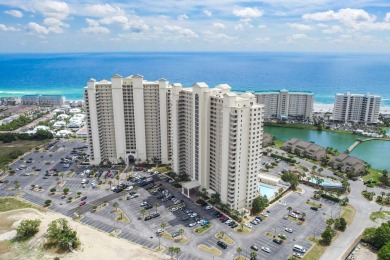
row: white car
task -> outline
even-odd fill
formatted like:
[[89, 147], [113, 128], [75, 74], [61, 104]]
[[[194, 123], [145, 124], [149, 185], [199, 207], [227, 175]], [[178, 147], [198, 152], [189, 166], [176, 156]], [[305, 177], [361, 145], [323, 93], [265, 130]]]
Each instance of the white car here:
[[226, 221], [225, 224], [227, 225], [233, 221], [230, 219]]
[[299, 253], [294, 252], [293, 255], [294, 256], [300, 259], [303, 258], [303, 255]]
[[211, 205], [209, 205], [204, 208], [207, 210], [209, 210], [213, 208]]
[[159, 234], [164, 233], [164, 229], [161, 228], [157, 230], [157, 234]]
[[198, 216], [197, 213], [193, 213], [189, 216], [192, 217], [193, 217], [193, 218]]
[[293, 233], [293, 230], [289, 228], [287, 228], [286, 226], [285, 231], [289, 233]]
[[129, 191], [133, 189], [135, 187], [132, 186], [130, 186], [126, 188], [125, 191]]
[[265, 252], [270, 253], [270, 249], [267, 247], [263, 246], [262, 248], [261, 246], [261, 250], [263, 250]]
[[145, 201], [144, 201], [140, 204], [141, 208], [143, 206], [145, 206], [149, 203]]
[[191, 222], [190, 224], [189, 222], [189, 227], [193, 227], [198, 224], [196, 223], [198, 222]]
[[270, 216], [269, 215], [265, 213], [261, 213], [262, 216], [266, 217]]
[[130, 196], [131, 199], [139, 197], [139, 194], [137, 193]]
[[245, 226], [251, 229], [253, 226], [251, 224], [247, 223], [246, 222]]
[[172, 212], [179, 210], [177, 209], [179, 208], [173, 207], [169, 210]]

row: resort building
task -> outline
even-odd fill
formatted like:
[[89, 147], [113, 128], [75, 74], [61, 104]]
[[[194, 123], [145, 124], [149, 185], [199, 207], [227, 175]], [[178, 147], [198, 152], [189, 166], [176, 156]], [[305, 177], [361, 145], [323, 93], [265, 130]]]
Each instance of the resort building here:
[[378, 122], [380, 106], [381, 102], [381, 96], [366, 94], [367, 95], [346, 93], [344, 94], [336, 94], [335, 99], [333, 116], [333, 120], [343, 122], [352, 122], [370, 124], [375, 124]]
[[352, 176], [357, 175], [359, 175], [366, 172], [367, 168], [366, 164], [362, 160], [344, 153], [339, 155], [332, 158], [329, 162], [329, 163], [333, 168], [349, 174]]
[[267, 91], [255, 92], [258, 104], [264, 104], [264, 119], [268, 119], [277, 118], [282, 119], [293, 118], [305, 120], [311, 120], [313, 112], [314, 96], [312, 92], [308, 91], [290, 91], [283, 89], [279, 91]]
[[210, 88], [204, 83], [197, 83], [190, 88], [184, 88], [179, 84], [172, 84], [172, 148], [173, 153], [172, 160], [172, 170], [179, 174], [188, 174], [192, 180], [190, 188], [183, 185], [186, 189], [200, 186], [213, 193], [220, 194], [221, 202], [228, 204], [232, 210], [251, 206], [252, 201], [258, 194], [257, 175], [259, 171], [259, 162], [261, 158], [262, 138], [263, 131], [262, 126], [263, 106], [257, 104], [255, 95], [251, 93], [236, 94], [231, 92], [231, 86], [224, 84], [219, 85], [214, 88]]
[[323, 147], [311, 142], [307, 142], [296, 138], [292, 138], [292, 139], [288, 141], [283, 144], [282, 149], [295, 154], [301, 156], [315, 160], [321, 160], [321, 159], [326, 157], [326, 151]]
[[104, 160], [108, 160], [114, 163], [118, 163], [123, 161], [129, 163], [137, 160], [143, 162], [148, 160], [153, 161], [158, 161], [165, 164], [170, 162], [172, 153], [171, 144], [169, 140], [171, 136], [170, 119], [171, 121], [170, 98], [171, 87], [165, 79], [161, 79], [155, 82], [145, 81], [142, 76], [136, 75], [123, 78], [118, 75], [114, 75], [110, 81], [104, 80], [98, 82], [91, 78], [84, 89], [85, 106], [91, 164], [98, 164]]
[[21, 97], [21, 103], [24, 105], [33, 105], [48, 106], [52, 106], [59, 107], [64, 104], [65, 104], [65, 97], [60, 95], [25, 95]]

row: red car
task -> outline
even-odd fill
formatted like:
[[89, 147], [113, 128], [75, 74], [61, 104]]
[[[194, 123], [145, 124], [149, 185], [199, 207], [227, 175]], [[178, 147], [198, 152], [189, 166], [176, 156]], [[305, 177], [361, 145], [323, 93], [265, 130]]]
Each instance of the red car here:
[[300, 211], [296, 210], [293, 210], [294, 213], [300, 215], [301, 214]]
[[84, 201], [79, 204], [80, 207], [86, 204], [86, 201]]

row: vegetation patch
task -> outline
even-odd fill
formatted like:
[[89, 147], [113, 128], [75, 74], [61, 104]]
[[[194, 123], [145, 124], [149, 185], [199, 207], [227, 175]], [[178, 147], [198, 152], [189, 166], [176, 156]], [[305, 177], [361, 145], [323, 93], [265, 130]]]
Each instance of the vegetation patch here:
[[0, 169], [5, 169], [8, 165], [10, 163], [14, 160], [18, 158], [20, 156], [43, 143], [42, 141], [34, 140], [16, 140], [18, 141], [14, 141], [11, 143], [6, 143], [0, 142]]
[[195, 233], [197, 234], [201, 234], [212, 228], [212, 225], [211, 224], [207, 224], [203, 226], [195, 229]]
[[235, 244], [234, 240], [227, 235], [222, 231], [223, 232], [220, 232], [216, 234], [215, 233], [215, 237], [229, 245], [233, 245]]
[[203, 244], [199, 244], [201, 245], [198, 245], [198, 249], [212, 255], [217, 256], [221, 255], [223, 253], [218, 249], [213, 247], [209, 247]]
[[372, 212], [370, 216], [370, 218], [372, 221], [380, 224], [384, 222], [390, 221], [390, 211], [378, 211], [376, 212]]
[[127, 223], [131, 222], [130, 221], [129, 218], [127, 216], [122, 210], [118, 208], [118, 209], [114, 211], [116, 215], [116, 219], [114, 219], [120, 222]]
[[322, 204], [318, 204], [311, 201], [310, 201], [305, 202], [309, 205], [319, 208], [322, 208]]
[[163, 237], [170, 240], [178, 243], [182, 243], [184, 244], [189, 242], [189, 238], [183, 235], [179, 235], [178, 237], [172, 237], [168, 232], [164, 232], [162, 235], [162, 237]]
[[169, 167], [167, 166], [160, 166], [155, 168], [154, 167], [154, 171], [157, 171], [161, 173], [165, 173], [170, 171]]
[[355, 217], [356, 213], [356, 212], [355, 208], [350, 205], [347, 205], [342, 207], [343, 211], [340, 217], [345, 219], [348, 225], [350, 225], [353, 221]]
[[303, 259], [305, 260], [320, 259], [320, 258], [327, 248], [327, 246], [323, 245], [320, 240], [320, 239], [312, 237], [309, 237], [308, 239], [309, 241], [314, 242], [314, 244], [304, 256]]
[[234, 231], [240, 234], [247, 234], [251, 232], [251, 229], [245, 226], [244, 225], [241, 229], [240, 225], [239, 227], [233, 229]]
[[17, 209], [28, 208], [36, 208], [33, 206], [29, 203], [15, 199], [16, 198], [0, 198], [0, 212], [3, 212]]

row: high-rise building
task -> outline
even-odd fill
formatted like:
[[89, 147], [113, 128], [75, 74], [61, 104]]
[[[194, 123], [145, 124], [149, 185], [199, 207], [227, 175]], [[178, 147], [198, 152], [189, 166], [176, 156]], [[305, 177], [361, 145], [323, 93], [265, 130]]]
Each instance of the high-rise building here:
[[335, 98], [333, 116], [333, 120], [343, 122], [358, 122], [368, 124], [374, 124], [378, 122], [381, 100], [381, 96], [366, 94], [367, 95], [360, 94], [356, 94], [347, 93], [343, 94], [336, 94]]
[[299, 118], [307, 120], [311, 120], [313, 112], [314, 96], [312, 92], [308, 91], [290, 91], [283, 89], [279, 91], [267, 91], [255, 92], [257, 99], [257, 103], [264, 105], [264, 119], [279, 118], [287, 118], [291, 117], [295, 118]]
[[169, 141], [171, 134], [170, 122], [171, 118], [170, 102], [170, 96], [171, 88], [165, 79], [161, 79], [155, 82], [145, 81], [142, 76], [136, 75], [123, 78], [118, 75], [114, 75], [110, 81], [104, 80], [98, 82], [91, 78], [84, 89], [86, 116], [88, 131], [90, 154], [90, 164], [98, 164], [102, 161], [107, 160], [116, 163], [123, 161], [127, 162], [140, 161], [158, 161], [165, 164], [170, 162], [171, 158], [171, 142]]
[[187, 174], [202, 187], [220, 194], [221, 201], [228, 204], [232, 209], [236, 209], [251, 206], [252, 201], [258, 194], [257, 177], [261, 155], [262, 141], [262, 126], [263, 106], [256, 103], [256, 96], [251, 93], [238, 94], [230, 92], [231, 87], [225, 84], [219, 85], [214, 88], [210, 88], [204, 83], [197, 83], [190, 88], [184, 88], [179, 84], [172, 84], [172, 145], [173, 149], [172, 164], [173, 170], [179, 174]]
[[24, 105], [31, 105], [50, 106], [54, 106], [59, 107], [64, 104], [65, 104], [65, 97], [60, 95], [25, 95], [21, 97], [21, 103]]

